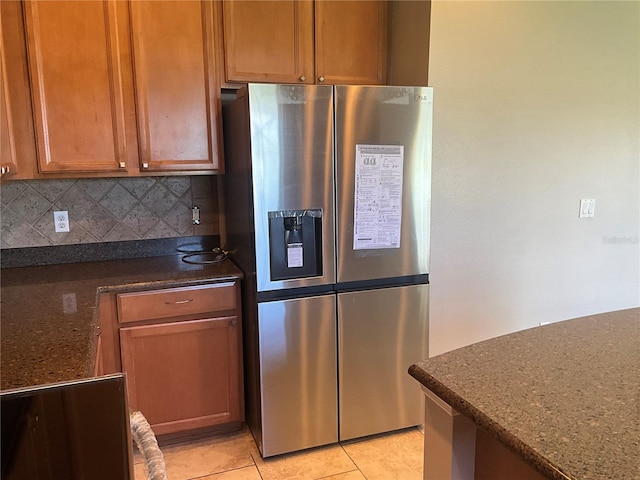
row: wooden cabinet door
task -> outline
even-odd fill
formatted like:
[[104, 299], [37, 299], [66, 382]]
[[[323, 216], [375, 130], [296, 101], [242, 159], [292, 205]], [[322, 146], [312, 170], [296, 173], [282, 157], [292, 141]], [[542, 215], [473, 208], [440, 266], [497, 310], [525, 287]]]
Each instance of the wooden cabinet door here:
[[143, 412], [156, 434], [161, 435], [242, 420], [241, 378], [240, 371], [239, 323], [237, 317], [224, 317], [120, 328], [122, 368], [127, 374], [129, 401], [130, 408]]
[[226, 80], [230, 82], [314, 83], [313, 20], [313, 2], [309, 0], [245, 1], [228, 0], [223, 2], [224, 47]]
[[138, 128], [138, 135], [141, 169], [151, 171], [165, 171], [222, 170], [223, 164], [220, 160], [221, 134], [221, 105], [214, 48], [214, 8], [210, 1], [136, 1], [130, 3], [133, 34], [134, 67]]
[[8, 80], [6, 74], [6, 64], [4, 51], [5, 51], [1, 33], [1, 23], [0, 26], [0, 164], [1, 174], [3, 179], [9, 175], [17, 173], [17, 160], [12, 121], [12, 117], [10, 113], [10, 102], [8, 88]]
[[44, 173], [101, 172], [126, 170], [128, 148], [125, 125], [125, 89], [131, 86], [124, 82], [131, 76], [120, 59], [128, 49], [126, 30], [125, 4], [115, 1], [27, 1], [24, 6], [39, 170]]
[[18, 0], [1, 0], [0, 5], [0, 163], [2, 180], [34, 178], [37, 172], [36, 165], [36, 156], [28, 72], [22, 8], [22, 3]]
[[316, 83], [343, 84], [386, 84], [387, 5], [387, 1], [382, 0], [339, 1], [322, 0], [315, 2], [315, 27]]

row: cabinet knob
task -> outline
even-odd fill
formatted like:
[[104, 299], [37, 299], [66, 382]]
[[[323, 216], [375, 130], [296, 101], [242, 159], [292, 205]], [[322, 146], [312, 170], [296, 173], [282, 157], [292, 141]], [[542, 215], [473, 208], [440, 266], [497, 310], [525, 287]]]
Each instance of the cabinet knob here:
[[149, 164], [147, 163], [142, 163], [142, 167], [143, 169], [147, 169], [149, 168]]
[[231, 321], [230, 319], [230, 326], [236, 326], [238, 322], [236, 319], [232, 319]]
[[299, 79], [302, 83], [303, 82], [306, 80], [306, 77], [303, 75], [304, 76], [300, 76]]
[[121, 161], [120, 163], [119, 161], [119, 168], [124, 169], [126, 165], [125, 162]]
[[322, 76], [321, 75], [318, 79], [319, 82], [324, 82], [325, 78]]
[[5, 166], [1, 167], [0, 172], [3, 175], [9, 173], [9, 167], [3, 167]]

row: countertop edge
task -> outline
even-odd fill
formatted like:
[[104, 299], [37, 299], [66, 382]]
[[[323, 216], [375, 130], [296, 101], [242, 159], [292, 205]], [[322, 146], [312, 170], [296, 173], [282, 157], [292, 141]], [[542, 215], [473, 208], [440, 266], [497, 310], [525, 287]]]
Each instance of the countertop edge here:
[[102, 285], [97, 288], [97, 295], [104, 293], [108, 293], [129, 292], [147, 290], [153, 288], [176, 288], [186, 286], [205, 285], [213, 282], [218, 283], [228, 281], [242, 280], [244, 276], [242, 273], [219, 276], [205, 276], [186, 279], [175, 280], [175, 279], [168, 280], [150, 281], [136, 282], [124, 284]]
[[553, 480], [576, 480], [571, 476], [567, 475], [529, 446], [491, 419], [481, 411], [472, 405], [441, 382], [426, 372], [417, 364], [412, 364], [407, 372], [420, 383], [461, 414], [471, 419], [476, 426], [495, 438], [508, 449], [540, 473]]
[[96, 369], [96, 359], [98, 351], [98, 336], [100, 335], [99, 312], [100, 291], [97, 288], [95, 296], [95, 302], [92, 315], [92, 331], [90, 334], [89, 347], [88, 351], [89, 357], [87, 360], [87, 369], [86, 373], [87, 377], [94, 377]]

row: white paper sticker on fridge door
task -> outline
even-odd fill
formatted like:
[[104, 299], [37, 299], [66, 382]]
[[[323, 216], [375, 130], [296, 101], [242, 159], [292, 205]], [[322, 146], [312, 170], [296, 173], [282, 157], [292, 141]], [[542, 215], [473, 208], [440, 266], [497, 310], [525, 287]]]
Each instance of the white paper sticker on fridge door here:
[[403, 171], [403, 161], [404, 147], [400, 145], [356, 145], [354, 211], [354, 239], [353, 250], [399, 248], [400, 244], [402, 207]]

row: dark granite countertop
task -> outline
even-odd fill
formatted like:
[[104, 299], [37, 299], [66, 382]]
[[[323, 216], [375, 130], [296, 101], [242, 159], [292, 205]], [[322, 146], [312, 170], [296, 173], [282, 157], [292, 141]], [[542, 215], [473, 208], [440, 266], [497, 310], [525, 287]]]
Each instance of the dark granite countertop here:
[[0, 277], [1, 284], [0, 297], [0, 390], [88, 377], [92, 376], [97, 328], [96, 310], [98, 294], [102, 292], [142, 290], [209, 283], [213, 281], [242, 278], [242, 272], [229, 260], [214, 264], [196, 265], [182, 262], [180, 254], [156, 257], [1, 269]]
[[517, 455], [549, 478], [584, 480], [628, 480], [640, 478], [640, 307], [560, 322], [515, 333], [482, 342], [434, 357], [411, 366], [408, 373], [460, 413], [472, 419], [478, 427], [496, 438]]

